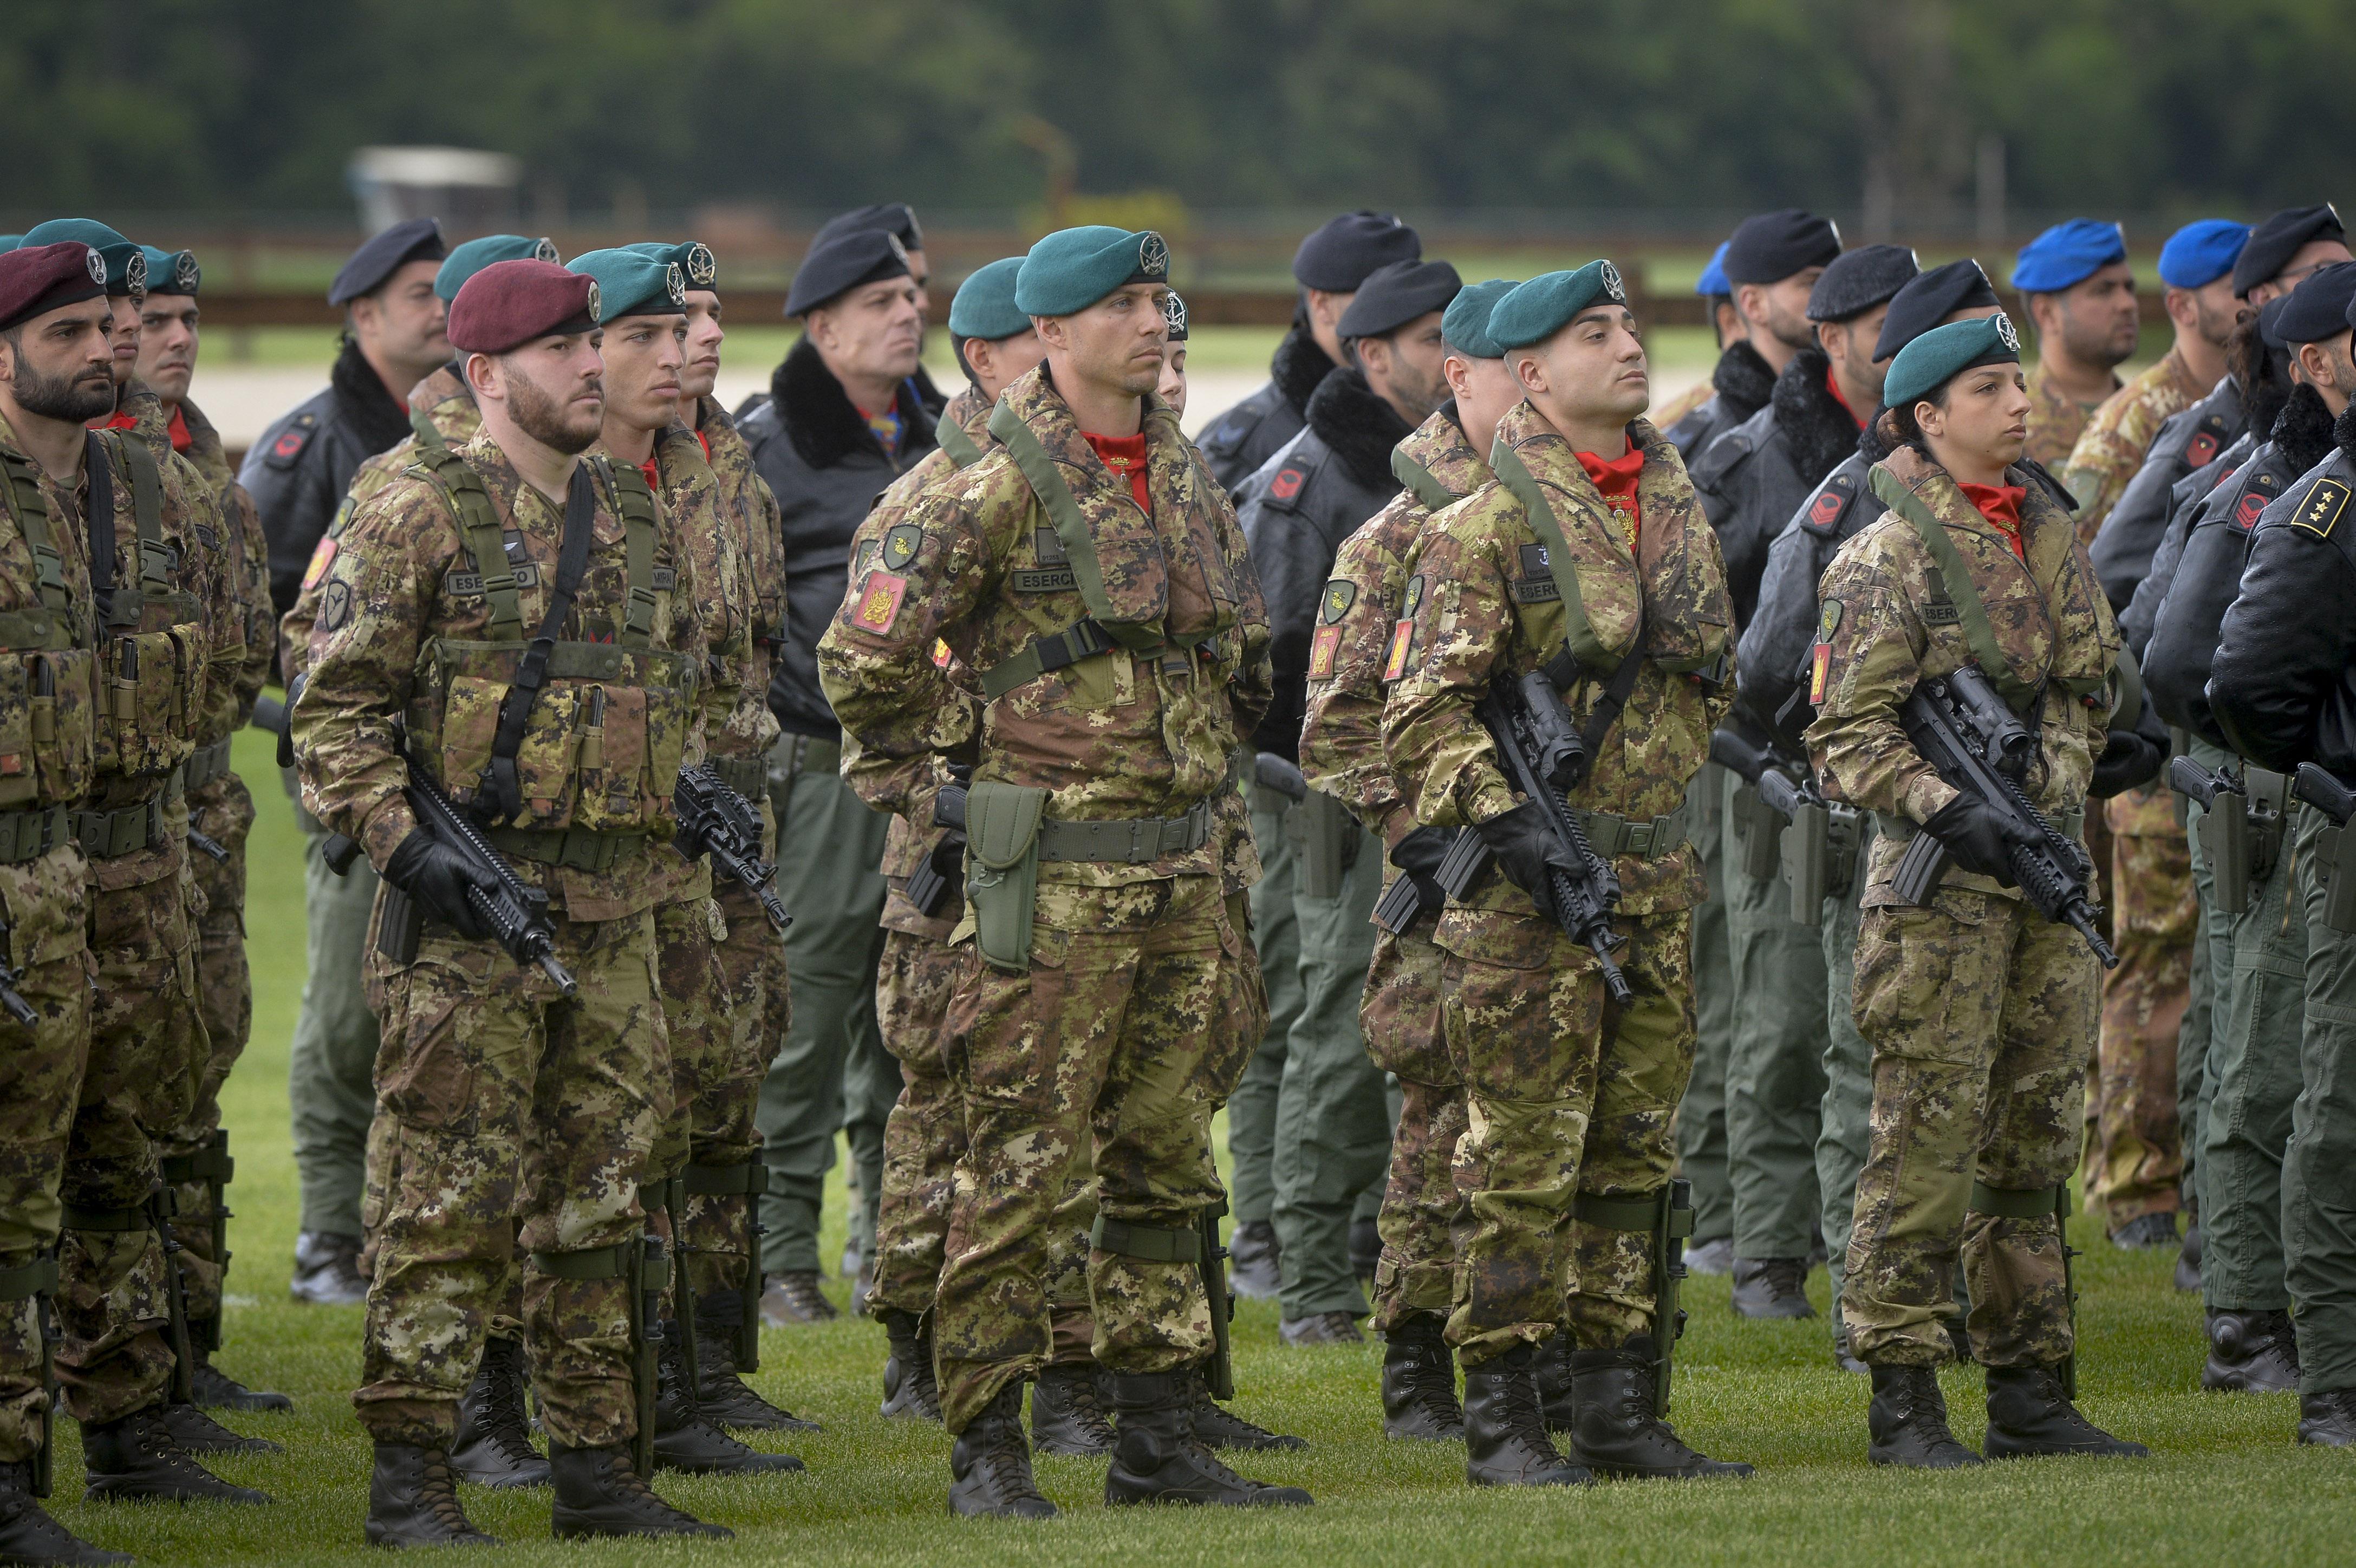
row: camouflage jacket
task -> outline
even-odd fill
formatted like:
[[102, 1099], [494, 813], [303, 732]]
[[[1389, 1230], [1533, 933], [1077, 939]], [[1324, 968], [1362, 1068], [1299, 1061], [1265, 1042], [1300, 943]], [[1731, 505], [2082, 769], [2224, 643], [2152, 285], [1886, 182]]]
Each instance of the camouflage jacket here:
[[233, 684], [235, 725], [241, 727], [252, 716], [254, 702], [270, 678], [276, 631], [269, 589], [266, 542], [252, 496], [237, 481], [218, 431], [193, 403], [183, 399], [179, 409], [191, 440], [186, 456], [212, 489], [220, 510], [230, 604], [243, 652], [241, 672]]
[[[1829, 793], [1902, 824], [1923, 823], [1956, 796], [1907, 740], [1898, 709], [1924, 678], [1950, 672], [1975, 659], [1954, 598], [1920, 529], [1926, 520], [1944, 529], [1969, 575], [2010, 676], [2032, 688], [2042, 744], [2023, 787], [2038, 810], [2054, 821], [2083, 805], [2094, 757], [2101, 750], [2110, 699], [2104, 682], [2120, 645], [2117, 628], [2066, 509], [2020, 469], [2008, 469], [2006, 482], [2026, 488], [2020, 513], [2025, 564], [1940, 466], [1909, 446], [1878, 463], [1872, 478], [1891, 509], [1841, 547], [1824, 575], [1810, 693], [1818, 712], [1805, 736], [1814, 766]], [[1910, 834], [1901, 828], [1876, 838], [1864, 901], [1868, 907], [1895, 902], [1890, 884]], [[2019, 892], [1950, 866], [1944, 886], [2013, 897]]]
[[685, 760], [689, 767], [701, 762], [730, 721], [748, 664], [754, 614], [737, 535], [722, 524], [717, 480], [695, 434], [680, 424], [659, 433], [654, 443], [655, 492], [668, 537], [684, 556], [701, 596], [683, 605], [674, 599], [674, 612], [698, 621], [706, 661], [697, 693], [696, 729], [688, 740]]
[[122, 392], [117, 412], [133, 419], [132, 430], [155, 457], [164, 479], [164, 508], [167, 516], [177, 508], [186, 514], [188, 529], [201, 547], [202, 565], [188, 585], [203, 598], [210, 650], [194, 745], [208, 746], [227, 737], [241, 724], [241, 686], [246, 672], [245, 616], [237, 586], [244, 570], [237, 538], [225, 524], [223, 500], [213, 479], [189, 457], [172, 447], [168, 412], [154, 391], [135, 379]]
[[[380, 871], [415, 822], [402, 791], [410, 772], [403, 739], [460, 802], [472, 798], [506, 686], [495, 678], [461, 672], [474, 645], [492, 638], [492, 606], [455, 508], [427, 469], [413, 466], [352, 510], [339, 532], [321, 547], [308, 575], [321, 585], [307, 681], [291, 719], [305, 806], [329, 830], [356, 838]], [[710, 596], [659, 504], [652, 563], [655, 602], [643, 650], [619, 641], [606, 686], [553, 679], [539, 698], [524, 744], [528, 827], [575, 827], [670, 837], [669, 796], [689, 741], [697, 698], [683, 690], [706, 660], [702, 628], [691, 608]], [[486, 432], [455, 450], [480, 478], [505, 532], [524, 638], [535, 636], [546, 612], [563, 529], [562, 510], [527, 484]], [[590, 560], [564, 636], [575, 642], [616, 644], [629, 605], [625, 526], [606, 489], [597, 485]], [[617, 918], [648, 907], [658, 894], [643, 857], [628, 856], [603, 873], [558, 868], [514, 858], [518, 874], [550, 888], [558, 907], [584, 920]]]
[[2092, 416], [2069, 454], [2059, 478], [2081, 504], [2076, 526], [2081, 539], [2090, 543], [2140, 465], [2164, 421], [2203, 398], [2212, 388], [2197, 381], [2180, 355], [2174, 349], [2104, 402]]
[[1306, 717], [1301, 741], [1301, 767], [1309, 782], [1342, 801], [1365, 828], [1394, 846], [1419, 824], [1382, 748], [1384, 689], [1404, 671], [1390, 666], [1392, 645], [1407, 635], [1406, 590], [1421, 535], [1436, 509], [1470, 495], [1492, 479], [1491, 469], [1458, 424], [1451, 402], [1399, 445], [1394, 460], [1408, 488], [1343, 542], [1324, 593], [1311, 649]]
[[[1231, 789], [1233, 755], [1271, 697], [1266, 612], [1233, 511], [1171, 412], [1148, 395], [1145, 411], [1150, 517], [1093, 452], [1043, 365], [1010, 385], [1000, 400], [1004, 416], [1022, 424], [1069, 497], [1096, 559], [1106, 609], [1092, 615], [1047, 506], [1004, 446], [926, 493], [884, 535], [883, 554], [842, 604], [817, 650], [826, 694], [846, 734], [880, 764], [935, 753], [976, 755], [976, 779], [1048, 789], [1050, 820], [1173, 819]], [[1041, 865], [1042, 880], [1107, 886], [1184, 874], [1224, 875], [1225, 846], [1216, 833], [1204, 846], [1139, 865], [1055, 861]], [[937, 640], [987, 688], [993, 670], [1055, 639], [1066, 648], [1075, 637], [1099, 649], [1008, 688], [975, 713], [934, 655]]]
[[[99, 725], [98, 629], [90, 575], [87, 533], [78, 523], [81, 502], [17, 448], [13, 430], [0, 421], [0, 811], [79, 804], [94, 783], [93, 739]], [[59, 580], [46, 598], [40, 590], [41, 566], [32, 544], [36, 535], [55, 555]], [[53, 705], [49, 723], [38, 725], [33, 716], [37, 683], [51, 687]], [[28, 961], [20, 947], [15, 956], [19, 966]]]
[[718, 488], [719, 515], [734, 538], [746, 618], [743, 671], [727, 721], [712, 737], [714, 756], [765, 757], [781, 732], [766, 699], [773, 671], [773, 651], [784, 626], [786, 594], [785, 553], [776, 499], [755, 468], [750, 450], [728, 415], [712, 397], [699, 399], [692, 416]]
[[[1624, 655], [1642, 639], [1644, 655], [1628, 703], [1569, 803], [1578, 811], [1642, 821], [1676, 813], [1731, 694], [1732, 680], [1697, 677], [1732, 647], [1732, 611], [1719, 548], [1673, 445], [1644, 420], [1631, 422], [1627, 436], [1646, 453], [1638, 488], [1641, 521], [1633, 555], [1625, 527], [1594, 488], [1568, 442], [1526, 402], [1502, 420], [1491, 462], [1498, 476], [1430, 520], [1404, 596], [1414, 614], [1407, 648], [1393, 650], [1406, 673], [1390, 687], [1382, 719], [1384, 747], [1408, 804], [1420, 822], [1450, 826], [1484, 822], [1515, 807], [1518, 798], [1475, 707], [1497, 682], [1513, 682], [1576, 650], [1575, 672], [1562, 693], [1575, 721], [1584, 725]], [[1632, 916], [1688, 908], [1706, 895], [1699, 858], [1687, 842], [1664, 856], [1617, 856], [1624, 911]], [[1572, 554], [1581, 613], [1574, 618], [1560, 597], [1525, 494], [1543, 499]], [[1530, 897], [1502, 876], [1494, 876], [1468, 901], [1472, 909], [1537, 919]], [[1526, 472], [1535, 490], [1518, 493], [1505, 465], [1509, 452]]]
[[[2042, 362], [2027, 367], [2024, 380], [2031, 405], [2028, 419], [2029, 438], [2025, 456], [2056, 470], [2067, 462], [2075, 445], [2100, 404], [2088, 404], [2046, 381]], [[2114, 396], [2120, 388], [2115, 376], [2112, 377]]]

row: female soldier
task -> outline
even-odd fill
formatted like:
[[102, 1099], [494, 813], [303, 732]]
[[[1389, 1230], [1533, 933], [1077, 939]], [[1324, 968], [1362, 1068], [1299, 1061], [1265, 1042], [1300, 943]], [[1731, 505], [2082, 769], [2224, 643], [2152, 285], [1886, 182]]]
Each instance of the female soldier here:
[[[1944, 1323], [1959, 1251], [1973, 1303], [1967, 1322], [1975, 1358], [1987, 1368], [1988, 1454], [2147, 1454], [2093, 1427], [2070, 1402], [2072, 1328], [2056, 1207], [2078, 1152], [2098, 1007], [2097, 966], [2079, 935], [2023, 902], [2007, 866], [2008, 830], [1983, 802], [1945, 784], [1905, 737], [1899, 708], [1922, 680], [1976, 664], [2040, 743], [2021, 783], [2037, 810], [2074, 838], [2109, 704], [2105, 682], [2117, 646], [2116, 628], [2066, 510], [2019, 468], [2029, 412], [2013, 326], [2003, 314], [1942, 326], [1914, 339], [1894, 360], [1886, 385], [1888, 456], [1869, 475], [1889, 512], [1843, 547], [1826, 575], [1809, 693], [1819, 714], [1805, 736], [1820, 778], [1876, 819], [1853, 994], [1854, 1017], [1874, 1053], [1870, 1147], [1857, 1195], [1842, 1307], [1853, 1348], [1873, 1374], [1869, 1455], [1875, 1462], [1936, 1468], [1980, 1462], [1950, 1434], [1934, 1369], [1953, 1354]], [[1895, 874], [1911, 840], [1928, 830], [1948, 849], [1950, 867], [1925, 905], [1901, 903]]]

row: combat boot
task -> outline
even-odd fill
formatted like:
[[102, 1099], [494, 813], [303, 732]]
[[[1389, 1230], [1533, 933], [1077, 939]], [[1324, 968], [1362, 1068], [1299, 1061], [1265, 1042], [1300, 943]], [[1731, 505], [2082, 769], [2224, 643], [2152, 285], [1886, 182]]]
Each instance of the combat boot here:
[[305, 1231], [298, 1235], [289, 1292], [296, 1301], [313, 1305], [358, 1305], [365, 1302], [369, 1283], [358, 1269], [364, 1244], [360, 1236]]
[[1687, 1246], [1684, 1255], [1684, 1262], [1689, 1274], [1717, 1276], [1730, 1273], [1734, 1262], [1732, 1238], [1724, 1236]]
[[1558, 1326], [1553, 1336], [1534, 1348], [1534, 1373], [1541, 1412], [1548, 1433], [1569, 1433], [1574, 1429], [1576, 1412], [1575, 1388], [1569, 1359], [1573, 1340], [1568, 1326]]
[[1237, 1507], [1305, 1506], [1313, 1500], [1304, 1489], [1246, 1479], [1226, 1467], [1194, 1434], [1190, 1415], [1192, 1389], [1186, 1369], [1160, 1373], [1114, 1374], [1111, 1379], [1118, 1421], [1118, 1435], [1107, 1477], [1106, 1500], [1108, 1506], [1159, 1502]]
[[895, 1309], [883, 1315], [889, 1349], [884, 1374], [884, 1397], [880, 1412], [884, 1416], [941, 1422], [942, 1417], [929, 1330], [916, 1315]]
[[[1300, 1451], [1310, 1446], [1305, 1439], [1287, 1434], [1279, 1434], [1248, 1421], [1212, 1398], [1199, 1366], [1186, 1369], [1191, 1393], [1190, 1417], [1195, 1438], [1210, 1449], [1243, 1452]], [[1100, 1402], [1109, 1403], [1108, 1378], [1099, 1391]]]
[[1094, 1458], [1105, 1456], [1114, 1449], [1115, 1434], [1099, 1402], [1093, 1362], [1051, 1364], [1042, 1369], [1031, 1392], [1031, 1443], [1035, 1452], [1060, 1456]]
[[1235, 1294], [1259, 1300], [1278, 1295], [1280, 1285], [1280, 1248], [1271, 1221], [1237, 1222], [1230, 1237], [1228, 1283]]
[[0, 1464], [0, 1563], [71, 1565], [75, 1568], [98, 1568], [134, 1563], [132, 1556], [96, 1547], [79, 1539], [45, 1511], [33, 1491], [33, 1466], [30, 1460]]
[[520, 1342], [495, 1337], [487, 1340], [478, 1370], [460, 1401], [456, 1438], [446, 1458], [451, 1469], [462, 1479], [497, 1490], [549, 1486], [550, 1467], [532, 1443], [526, 1408], [526, 1358]]
[[776, 1328], [799, 1324], [833, 1321], [841, 1315], [822, 1292], [819, 1275], [816, 1270], [785, 1272], [772, 1277], [759, 1306], [764, 1326]]
[[273, 1441], [245, 1436], [221, 1425], [196, 1405], [171, 1402], [161, 1407], [164, 1423], [180, 1447], [191, 1454], [264, 1454], [284, 1452], [283, 1445]]
[[1280, 1337], [1284, 1344], [1298, 1348], [1329, 1345], [1363, 1343], [1365, 1337], [1351, 1314], [1337, 1310], [1313, 1314], [1300, 1319], [1282, 1319], [1280, 1323]]
[[195, 1404], [205, 1409], [227, 1409], [243, 1412], [287, 1411], [293, 1409], [293, 1401], [283, 1393], [252, 1390], [214, 1366], [207, 1351], [195, 1352], [191, 1371]]
[[2147, 1446], [2112, 1436], [2087, 1421], [2064, 1394], [2060, 1380], [2051, 1367], [2033, 1365], [1987, 1368], [1987, 1429], [1984, 1449], [1990, 1459], [2055, 1455], [2130, 1457], [2150, 1456]]
[[718, 1290], [697, 1296], [698, 1404], [704, 1417], [725, 1429], [743, 1431], [818, 1432], [823, 1429], [819, 1423], [800, 1417], [767, 1401], [744, 1381], [735, 1364], [735, 1341], [744, 1308], [744, 1293], [737, 1290]]
[[1388, 1332], [1380, 1383], [1386, 1435], [1393, 1439], [1432, 1442], [1461, 1441], [1464, 1438], [1463, 1413], [1457, 1396], [1453, 1359], [1442, 1335], [1443, 1321], [1436, 1313], [1415, 1313], [1408, 1316]]
[[658, 1358], [658, 1393], [653, 1452], [655, 1470], [698, 1474], [751, 1475], [798, 1472], [807, 1468], [798, 1457], [757, 1451], [730, 1436], [701, 1416], [688, 1375], [681, 1328], [673, 1321], [659, 1325], [662, 1340]]
[[2146, 1214], [2129, 1221], [2109, 1235], [2108, 1240], [2115, 1248], [2128, 1251], [2172, 1249], [2181, 1250], [2175, 1214], [2172, 1210]]
[[1869, 1363], [1873, 1392], [1868, 1414], [1869, 1439], [1869, 1458], [1872, 1464], [1926, 1469], [1961, 1468], [1983, 1464], [1982, 1456], [1955, 1439], [1949, 1427], [1944, 1397], [1933, 1368]]
[[703, 1521], [667, 1503], [633, 1467], [628, 1444], [575, 1448], [552, 1441], [550, 1461], [554, 1495], [552, 1530], [556, 1538], [671, 1536], [733, 1539], [732, 1530]]
[[1551, 1444], [1538, 1401], [1535, 1348], [1526, 1344], [1464, 1369], [1463, 1423], [1468, 1453], [1467, 1477], [1474, 1485], [1526, 1487], [1590, 1485], [1596, 1479], [1588, 1468], [1562, 1456]]
[[2338, 1389], [2303, 1395], [2297, 1439], [2300, 1444], [2341, 1448], [2356, 1447], [2356, 1389]]
[[2292, 1328], [2287, 1313], [2211, 1310], [2206, 1327], [2211, 1348], [2201, 1380], [2204, 1390], [2225, 1391], [2297, 1391], [2300, 1372]]
[[464, 1511], [455, 1489], [455, 1477], [445, 1452], [412, 1444], [380, 1442], [375, 1446], [365, 1533], [369, 1543], [380, 1547], [496, 1546], [500, 1541], [473, 1526]]
[[262, 1506], [273, 1500], [261, 1491], [230, 1484], [209, 1473], [178, 1444], [165, 1422], [163, 1407], [153, 1404], [111, 1423], [82, 1425], [87, 1500], [150, 1499], [178, 1501], [214, 1501]]
[[1736, 1258], [1732, 1264], [1732, 1307], [1738, 1316], [1753, 1319], [1803, 1319], [1817, 1316], [1804, 1291], [1808, 1264], [1804, 1257], [1754, 1259]]
[[952, 1484], [948, 1496], [949, 1510], [959, 1517], [1040, 1519], [1055, 1517], [1057, 1509], [1036, 1487], [1022, 1420], [1023, 1383], [1018, 1380], [1008, 1383], [955, 1440], [951, 1455]]
[[2196, 1211], [2186, 1230], [2173, 1271], [2172, 1281], [2175, 1290], [2196, 1294], [2202, 1289], [2201, 1266], [2205, 1241]]
[[1616, 1349], [1574, 1349], [1570, 1356], [1576, 1412], [1571, 1448], [1578, 1458], [1599, 1474], [1624, 1478], [1686, 1478], [1746, 1477], [1755, 1472], [1749, 1463], [1713, 1460], [1687, 1445], [1655, 1412], [1654, 1344], [1649, 1336], [1636, 1336]]

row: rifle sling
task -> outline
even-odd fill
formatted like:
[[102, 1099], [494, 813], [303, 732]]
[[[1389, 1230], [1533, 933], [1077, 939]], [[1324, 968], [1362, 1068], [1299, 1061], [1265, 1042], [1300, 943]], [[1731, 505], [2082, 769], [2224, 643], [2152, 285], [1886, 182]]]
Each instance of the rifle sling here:
[[111, 624], [113, 597], [115, 551], [113, 478], [110, 447], [101, 433], [93, 431], [87, 438], [85, 461], [88, 479], [88, 495], [85, 530], [90, 557], [90, 572], [96, 623], [102, 627]]
[[1948, 585], [1958, 617], [1958, 624], [1973, 657], [2016, 714], [2027, 714], [2038, 700], [2043, 681], [2033, 685], [2019, 679], [1999, 644], [1972, 576], [1947, 532], [1919, 496], [1887, 468], [1876, 464], [1869, 478], [1875, 494], [1912, 526]]
[[514, 682], [502, 702], [490, 760], [486, 768], [480, 797], [494, 808], [490, 821], [512, 819], [522, 809], [516, 762], [537, 699], [545, 683], [553, 643], [570, 614], [585, 573], [594, 529], [594, 496], [588, 464], [576, 464], [569, 485], [560, 558], [541, 628], [519, 660]]

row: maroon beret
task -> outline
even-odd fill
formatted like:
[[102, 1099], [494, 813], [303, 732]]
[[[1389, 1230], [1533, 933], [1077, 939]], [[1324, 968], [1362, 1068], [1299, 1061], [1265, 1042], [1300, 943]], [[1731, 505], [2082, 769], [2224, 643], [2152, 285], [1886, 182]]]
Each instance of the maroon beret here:
[[595, 331], [599, 308], [598, 286], [594, 279], [543, 260], [523, 258], [494, 263], [475, 274], [462, 285], [448, 309], [447, 335], [454, 348], [467, 353], [501, 354], [545, 335]]
[[106, 268], [103, 259], [87, 244], [69, 241], [0, 253], [0, 331], [11, 328], [37, 315], [105, 295]]

